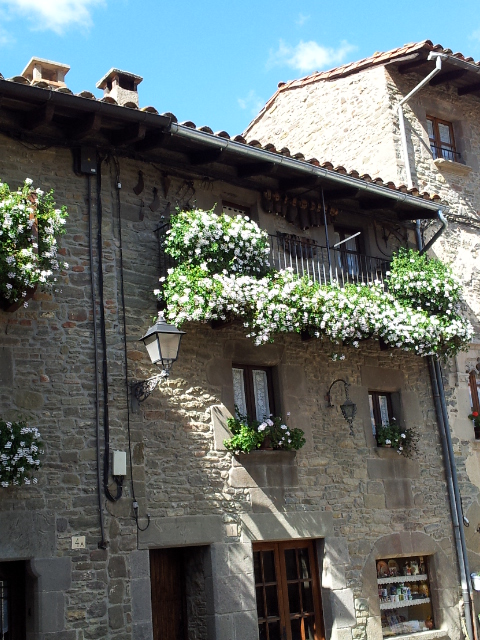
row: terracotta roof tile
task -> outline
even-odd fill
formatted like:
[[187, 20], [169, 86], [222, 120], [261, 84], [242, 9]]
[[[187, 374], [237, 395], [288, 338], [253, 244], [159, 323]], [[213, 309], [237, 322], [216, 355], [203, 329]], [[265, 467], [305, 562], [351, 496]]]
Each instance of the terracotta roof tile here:
[[[343, 166], [334, 167], [331, 162], [325, 161], [321, 162], [316, 158], [306, 159], [302, 152], [292, 153], [286, 146], [279, 150], [271, 143], [262, 144], [257, 140], [247, 141], [243, 134], [231, 138], [227, 132], [222, 130], [214, 133], [210, 127], [206, 126], [198, 127], [191, 121], [186, 121], [180, 125], [204, 133], [246, 145], [313, 165], [331, 171], [367, 182], [372, 182], [391, 189], [432, 201], [437, 201], [441, 198], [436, 194], [431, 196], [427, 192], [421, 193], [415, 188], [409, 190], [403, 184], [398, 187], [391, 181], [385, 185], [382, 179], [378, 177], [373, 180], [369, 174], [360, 175], [356, 170], [347, 171]], [[386, 53], [376, 53], [372, 57], [325, 72], [317, 73], [302, 79], [279, 84], [279, 89], [263, 110], [273, 101], [280, 91], [285, 90], [332, 77], [339, 77], [399, 56], [399, 52], [411, 52], [415, 48], [420, 49], [428, 45], [430, 50], [438, 48], [442, 49], [441, 45], [433, 46], [429, 40], [424, 42], [406, 46]], [[23, 76], [15, 76], [7, 80], [27, 85], [33, 85], [37, 88], [50, 90], [48, 83], [40, 82], [32, 83]], [[74, 95], [87, 99], [97, 100], [96, 96], [88, 91], [83, 91]], [[177, 118], [172, 112], [166, 112], [161, 115], [170, 119], [173, 124], [178, 122]], [[98, 101], [116, 105], [119, 104], [111, 97], [106, 96]], [[154, 114], [159, 114], [153, 106], [146, 106], [140, 110]], [[71, 90], [65, 87], [54, 90], [68, 94], [72, 94]], [[130, 103], [119, 108], [139, 108]], [[0, 81], [4, 81], [4, 77], [0, 73]]]

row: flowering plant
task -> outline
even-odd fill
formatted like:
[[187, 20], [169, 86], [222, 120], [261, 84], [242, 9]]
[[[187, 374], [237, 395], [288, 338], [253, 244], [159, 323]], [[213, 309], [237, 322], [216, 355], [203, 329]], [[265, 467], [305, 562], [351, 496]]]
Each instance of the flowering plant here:
[[418, 438], [414, 430], [410, 428], [404, 428], [399, 425], [393, 417], [392, 421], [388, 424], [377, 427], [376, 438], [378, 446], [390, 446], [396, 449], [398, 453], [407, 457], [411, 457], [417, 450], [416, 446], [418, 441]]
[[30, 478], [30, 472], [38, 469], [40, 465], [39, 455], [43, 452], [41, 448], [40, 434], [35, 427], [28, 427], [24, 421], [16, 422], [0, 421], [0, 486], [5, 488], [14, 485], [37, 483], [37, 478]]
[[467, 417], [472, 420], [474, 424], [474, 427], [480, 428], [480, 419], [479, 412], [475, 411], [474, 411]]
[[[56, 236], [63, 233], [67, 215], [65, 207], [56, 210], [52, 191], [45, 193], [41, 190], [32, 188], [32, 180], [27, 178], [22, 186], [15, 191], [11, 191], [8, 185], [0, 182], [0, 296], [12, 303], [20, 301], [27, 296], [28, 290], [39, 284], [46, 288], [52, 286], [61, 267], [69, 265], [59, 263], [57, 256], [57, 243]], [[29, 306], [25, 300], [24, 306]]]
[[267, 419], [261, 422], [257, 420], [252, 420], [246, 416], [237, 413], [237, 416], [228, 419], [227, 424], [233, 435], [230, 439], [224, 440], [224, 444], [227, 450], [236, 453], [247, 453], [268, 443], [271, 448], [278, 450], [297, 450], [304, 446], [306, 442], [303, 430], [296, 428], [291, 428], [286, 425], [281, 417], [277, 417], [271, 416]]
[[269, 252], [268, 235], [247, 217], [240, 216], [216, 215], [212, 211], [192, 210], [190, 211], [179, 211], [172, 219], [172, 226], [167, 232], [166, 251], [179, 262], [188, 262], [191, 266], [202, 264], [207, 271], [212, 273], [231, 272], [241, 272], [245, 274], [258, 274], [266, 270], [269, 264], [268, 259]]
[[[174, 257], [184, 261], [170, 271], [163, 290], [155, 293], [166, 303], [168, 320], [178, 326], [187, 321], [225, 320], [230, 317], [240, 318], [258, 345], [272, 340], [275, 333], [285, 332], [308, 333], [315, 337], [325, 336], [334, 342], [359, 347], [359, 340], [371, 338], [381, 339], [388, 345], [426, 356], [434, 354], [453, 355], [467, 345], [474, 333], [470, 323], [459, 315], [455, 303], [459, 294], [455, 287], [453, 306], [440, 304], [435, 313], [422, 307], [423, 286], [412, 288], [415, 304], [408, 304], [408, 287], [400, 284], [400, 271], [413, 264], [402, 259], [393, 263], [390, 278], [394, 283], [387, 292], [379, 284], [367, 285], [346, 284], [342, 289], [336, 281], [328, 285], [322, 285], [296, 275], [291, 269], [266, 271], [266, 254], [262, 232], [250, 221], [245, 222], [249, 229], [256, 227], [259, 234], [252, 233], [251, 248], [247, 250], [248, 241], [243, 238], [241, 222], [229, 223], [229, 246], [213, 241], [211, 229], [228, 223], [224, 220], [209, 223], [212, 217], [221, 218], [210, 212], [192, 212], [192, 220], [205, 219], [209, 224], [204, 227], [195, 223], [196, 235], [194, 241], [185, 229], [190, 212], [183, 212], [173, 222], [166, 249]], [[450, 278], [449, 268], [441, 266], [446, 275]], [[181, 247], [181, 242], [186, 243], [186, 254]], [[176, 221], [181, 216], [181, 224]]]
[[461, 285], [448, 266], [437, 259], [430, 259], [425, 255], [411, 249], [400, 248], [398, 252], [393, 258], [390, 271], [386, 273], [389, 277], [388, 284], [389, 289], [399, 301], [408, 306], [415, 307], [419, 310], [424, 310], [430, 313], [451, 315], [455, 312], [461, 293]]

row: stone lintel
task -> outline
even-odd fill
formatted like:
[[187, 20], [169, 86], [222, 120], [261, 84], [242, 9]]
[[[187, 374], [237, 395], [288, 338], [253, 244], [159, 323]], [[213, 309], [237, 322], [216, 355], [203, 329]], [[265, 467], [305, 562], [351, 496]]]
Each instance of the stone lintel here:
[[200, 515], [195, 516], [152, 518], [148, 530], [138, 533], [139, 549], [158, 548], [207, 545], [224, 540], [225, 530], [221, 516], [210, 516]]
[[310, 512], [242, 514], [243, 530], [243, 539], [255, 541], [284, 540], [310, 538], [322, 538], [333, 535], [333, 516], [331, 512], [314, 511]]

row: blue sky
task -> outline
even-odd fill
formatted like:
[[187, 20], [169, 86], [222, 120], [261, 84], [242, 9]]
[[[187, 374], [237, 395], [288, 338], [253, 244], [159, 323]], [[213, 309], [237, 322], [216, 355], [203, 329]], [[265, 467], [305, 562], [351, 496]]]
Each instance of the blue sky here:
[[139, 88], [141, 106], [153, 105], [161, 112], [172, 111], [180, 121], [191, 120], [198, 126], [207, 125], [216, 131], [222, 129], [233, 135], [240, 133], [276, 89], [278, 82], [300, 77], [316, 70], [326, 69], [410, 42], [427, 39], [480, 60], [480, 16], [478, 0], [437, 0], [433, 2], [406, 0], [400, 2], [344, 0], [340, 2], [320, 0], [245, 0], [239, 2], [221, 2], [217, 0], [163, 2], [159, 0], [0, 0], [0, 72], [6, 77], [19, 74], [32, 56], [47, 58], [72, 66], [65, 82], [74, 92], [89, 90], [102, 97], [94, 84], [113, 66], [145, 77]]

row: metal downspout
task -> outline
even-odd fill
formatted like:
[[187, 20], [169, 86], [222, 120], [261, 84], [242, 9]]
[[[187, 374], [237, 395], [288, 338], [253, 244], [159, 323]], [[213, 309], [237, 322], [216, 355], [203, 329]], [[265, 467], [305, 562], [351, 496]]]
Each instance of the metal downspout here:
[[[469, 570], [466, 543], [463, 528], [463, 515], [456, 468], [450, 431], [450, 427], [440, 367], [437, 356], [427, 356], [428, 363], [431, 380], [433, 397], [439, 428], [439, 432], [445, 464], [446, 479], [454, 532], [455, 544], [459, 564], [466, 628], [469, 640], [474, 640], [476, 636], [474, 630], [472, 602], [469, 579]], [[418, 247], [421, 253], [434, 243], [430, 241], [423, 249], [419, 226], [415, 229]], [[446, 224], [434, 236], [434, 240], [445, 230]]]
[[403, 109], [403, 105], [405, 104], [429, 82], [435, 76], [442, 70], [442, 58], [446, 58], [447, 56], [443, 54], [439, 54], [434, 52], [429, 53], [428, 60], [436, 59], [436, 64], [435, 69], [431, 72], [398, 103], [398, 112], [402, 149], [402, 153], [404, 161], [407, 180], [407, 186], [410, 190], [413, 186], [406, 135], [405, 124], [405, 119]]

